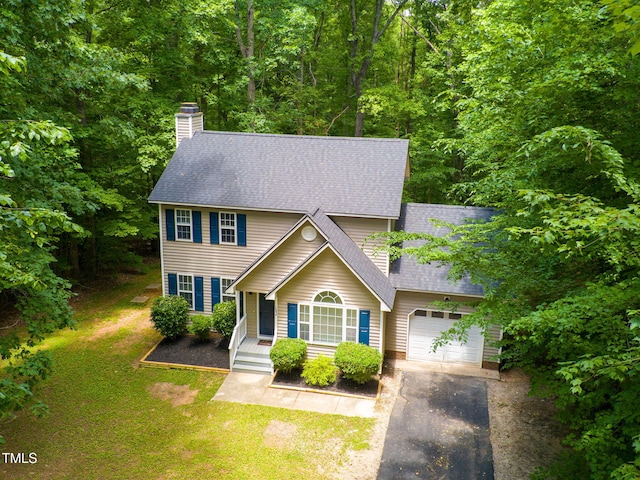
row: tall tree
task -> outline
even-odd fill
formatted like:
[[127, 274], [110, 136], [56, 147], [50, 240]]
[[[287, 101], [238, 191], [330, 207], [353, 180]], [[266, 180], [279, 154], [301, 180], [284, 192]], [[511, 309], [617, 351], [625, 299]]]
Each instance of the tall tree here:
[[364, 113], [360, 100], [363, 93], [364, 83], [373, 60], [376, 47], [391, 24], [398, 14], [407, 4], [408, 0], [399, 0], [391, 4], [391, 12], [385, 15], [388, 4], [383, 0], [376, 0], [373, 11], [369, 10], [370, 5], [358, 7], [356, 0], [350, 0], [349, 10], [351, 30], [347, 40], [350, 47], [350, 79], [355, 99], [355, 107], [356, 111], [354, 136], [359, 137], [363, 136], [364, 130]]

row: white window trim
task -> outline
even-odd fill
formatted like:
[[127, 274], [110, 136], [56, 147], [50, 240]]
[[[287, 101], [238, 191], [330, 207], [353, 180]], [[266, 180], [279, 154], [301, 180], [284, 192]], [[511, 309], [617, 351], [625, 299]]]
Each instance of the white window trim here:
[[[191, 209], [175, 209], [175, 237], [176, 241], [187, 242], [193, 242], [194, 235], [193, 232], [193, 213]], [[190, 237], [189, 239], [179, 238], [178, 227], [180, 226], [184, 226], [189, 225], [189, 232]], [[178, 223], [178, 211], [184, 211], [189, 212], [189, 223]]]
[[[219, 245], [237, 245], [238, 239], [238, 217], [237, 213], [233, 212], [225, 211], [218, 211], [218, 227]], [[230, 230], [227, 226], [223, 227], [222, 223], [222, 219], [223, 215], [233, 215], [234, 223], [234, 228], [233, 226], [234, 234], [234, 242], [229, 242], [223, 241], [223, 229]]]
[[[232, 289], [233, 293], [225, 293], [224, 283], [225, 281], [229, 282], [229, 286], [235, 280], [232, 278], [220, 277], [220, 298], [221, 302], [230, 301], [235, 301], [236, 299], [235, 290]], [[226, 301], [225, 297], [227, 297]]]
[[[177, 296], [182, 296], [181, 293], [190, 293], [192, 301], [189, 306], [189, 310], [194, 310], [195, 306], [195, 282], [194, 275], [190, 274], [181, 273], [177, 273]], [[191, 280], [191, 284], [192, 290], [181, 290], [181, 285], [180, 278], [182, 277], [189, 277]]]
[[[311, 344], [324, 346], [335, 347], [342, 342], [347, 341], [347, 329], [355, 329], [356, 338], [354, 342], [358, 343], [358, 336], [360, 316], [360, 308], [345, 304], [340, 294], [333, 290], [322, 289], [313, 294], [312, 298], [315, 299], [318, 294], [327, 291], [337, 295], [341, 302], [340, 304], [316, 302], [300, 302], [298, 312], [298, 338], [302, 338], [300, 336], [301, 330], [300, 323], [304, 323], [309, 325], [309, 339], [304, 341]], [[342, 339], [337, 343], [323, 342], [314, 340], [314, 307], [322, 307], [337, 308], [342, 310]], [[356, 323], [355, 327], [347, 327], [347, 310], [354, 310], [356, 313]], [[301, 322], [300, 306], [307, 306], [309, 310], [309, 322]]]

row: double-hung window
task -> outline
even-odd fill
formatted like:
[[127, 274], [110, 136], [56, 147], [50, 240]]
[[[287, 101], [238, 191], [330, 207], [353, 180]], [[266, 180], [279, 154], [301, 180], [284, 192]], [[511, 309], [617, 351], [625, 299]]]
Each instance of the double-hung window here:
[[237, 233], [236, 228], [237, 224], [236, 219], [236, 214], [234, 213], [220, 212], [219, 216], [220, 226], [220, 244], [236, 244]]
[[344, 305], [341, 299], [336, 293], [329, 291], [323, 291], [316, 295], [311, 303], [299, 305], [299, 335], [301, 339], [314, 343], [336, 345], [344, 341], [357, 341], [358, 321], [358, 310]]
[[176, 240], [192, 240], [192, 224], [191, 211], [184, 209], [175, 209], [176, 225]]
[[235, 301], [235, 293], [232, 288], [230, 291], [226, 291], [233, 282], [233, 279], [227, 278], [221, 278], [220, 280], [221, 298], [222, 302], [226, 302]]
[[177, 283], [178, 295], [182, 297], [186, 300], [189, 305], [189, 309], [193, 311], [194, 305], [194, 287], [193, 276], [187, 275], [178, 274], [178, 279]]

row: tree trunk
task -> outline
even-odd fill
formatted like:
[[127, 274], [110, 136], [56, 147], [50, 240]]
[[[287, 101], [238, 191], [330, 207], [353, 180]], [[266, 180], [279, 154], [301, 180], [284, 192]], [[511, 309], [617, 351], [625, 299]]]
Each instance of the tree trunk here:
[[372, 61], [376, 44], [379, 42], [382, 36], [398, 13], [404, 6], [408, 0], [400, 0], [381, 29], [380, 26], [385, 0], [376, 0], [371, 38], [369, 44], [366, 48], [364, 57], [359, 67], [356, 65], [359, 48], [358, 32], [359, 30], [359, 22], [358, 13], [355, 0], [350, 0], [350, 7], [351, 29], [351, 39], [349, 42], [351, 46], [350, 57], [350, 78], [355, 91], [355, 101], [356, 111], [354, 136], [359, 137], [363, 136], [364, 126], [364, 113], [361, 108], [361, 104], [360, 100], [362, 93], [362, 86], [367, 76], [368, 70]]
[[254, 25], [255, 11], [252, 0], [248, 0], [247, 5], [247, 17], [246, 42], [243, 38], [242, 32], [240, 24], [239, 6], [237, 1], [235, 2], [236, 20], [236, 37], [240, 51], [247, 64], [248, 85], [247, 90], [247, 100], [250, 109], [254, 105], [256, 96], [255, 68], [254, 59], [255, 37]]

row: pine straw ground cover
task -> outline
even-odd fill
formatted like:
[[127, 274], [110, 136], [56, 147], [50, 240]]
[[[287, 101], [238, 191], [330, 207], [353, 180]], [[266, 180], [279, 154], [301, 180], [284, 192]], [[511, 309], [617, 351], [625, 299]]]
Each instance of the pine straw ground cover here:
[[130, 299], [144, 291], [146, 285], [159, 282], [159, 268], [153, 265], [147, 274], [125, 277], [116, 286], [83, 295], [76, 305], [78, 330], [55, 333], [42, 347], [52, 351], [55, 362], [55, 374], [42, 388], [41, 395], [52, 411], [47, 418], [37, 419], [23, 411], [15, 420], [1, 423], [0, 428], [7, 442], [2, 448], [3, 452], [37, 454], [37, 464], [11, 464], [0, 462], [0, 478], [165, 479], [199, 478], [204, 479], [318, 479], [339, 477], [340, 468], [354, 452], [368, 449], [373, 420], [232, 403], [210, 401], [224, 379], [222, 373], [138, 368], [138, 361], [160, 339], [149, 323], [149, 307], [131, 305]]

